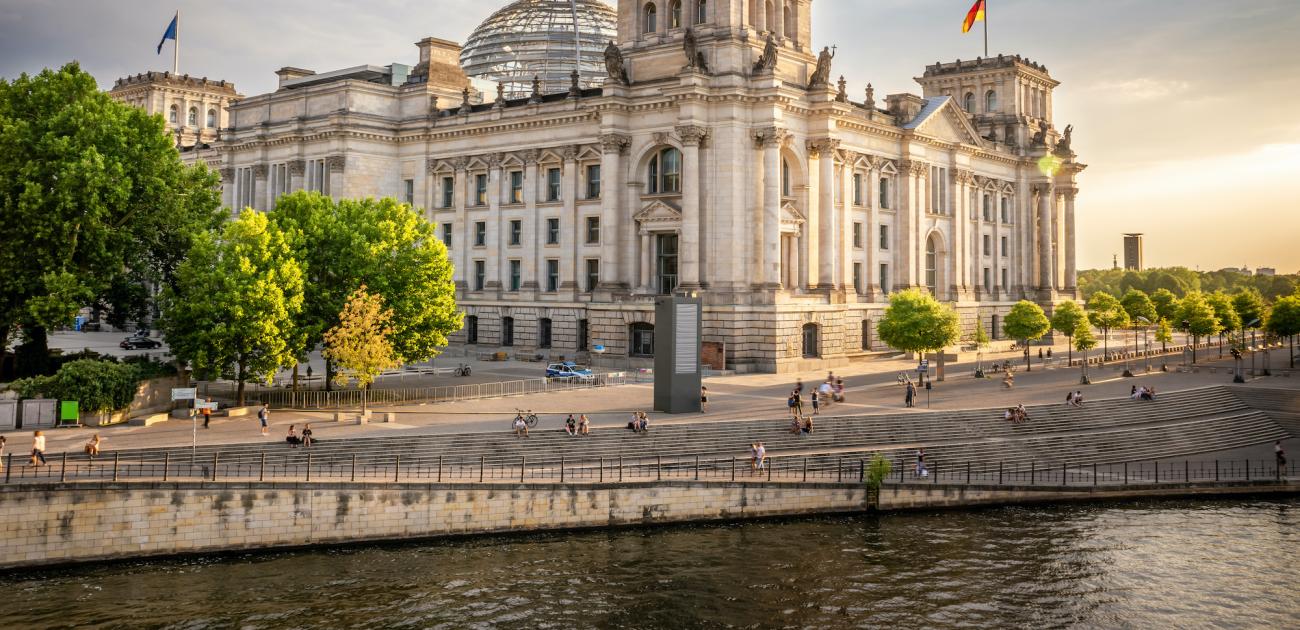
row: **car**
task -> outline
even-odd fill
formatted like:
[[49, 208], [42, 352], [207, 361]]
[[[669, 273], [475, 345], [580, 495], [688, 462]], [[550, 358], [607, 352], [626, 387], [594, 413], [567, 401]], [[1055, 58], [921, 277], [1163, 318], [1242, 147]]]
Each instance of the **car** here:
[[125, 350], [148, 349], [160, 348], [163, 344], [156, 340], [140, 336], [133, 336], [125, 339], [118, 345]]
[[552, 363], [547, 366], [545, 375], [549, 378], [575, 378], [585, 380], [590, 380], [594, 379], [594, 375], [591, 370], [572, 362], [565, 362], [561, 363]]

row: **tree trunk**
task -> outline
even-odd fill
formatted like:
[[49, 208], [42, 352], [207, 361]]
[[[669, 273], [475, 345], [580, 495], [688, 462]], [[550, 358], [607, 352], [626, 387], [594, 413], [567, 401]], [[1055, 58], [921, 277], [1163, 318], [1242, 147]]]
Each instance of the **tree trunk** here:
[[1032, 371], [1032, 367], [1030, 355], [1030, 350], [1028, 344], [1028, 340], [1026, 339], [1021, 341], [1024, 346], [1024, 353], [1026, 364], [1026, 372]]
[[1109, 359], [1108, 342], [1108, 338], [1109, 328], [1103, 328], [1103, 340], [1104, 345], [1103, 354], [1103, 362]]
[[1072, 364], [1072, 351], [1073, 349], [1072, 336], [1067, 336], [1067, 365]]
[[332, 391], [333, 375], [333, 363], [331, 359], [327, 358], [325, 360], [325, 391]]
[[1295, 335], [1290, 335], [1290, 368], [1295, 369]]
[[940, 383], [945, 381], [945, 354], [942, 348], [939, 352], [938, 361], [938, 366], [937, 379]]
[[295, 393], [299, 391], [299, 372], [300, 364], [296, 362], [293, 369], [292, 382], [292, 391]]
[[1199, 342], [1199, 335], [1194, 335], [1192, 343], [1192, 363], [1195, 364], [1197, 360], [1197, 346]]

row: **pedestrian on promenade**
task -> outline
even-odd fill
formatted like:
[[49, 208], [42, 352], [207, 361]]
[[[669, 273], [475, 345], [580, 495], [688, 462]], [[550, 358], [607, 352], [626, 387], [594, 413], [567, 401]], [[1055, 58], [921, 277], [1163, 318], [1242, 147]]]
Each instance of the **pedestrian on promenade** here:
[[4, 466], [4, 450], [7, 442], [6, 438], [2, 435], [0, 435], [0, 470], [3, 470]]
[[751, 443], [749, 451], [750, 451], [750, 460], [751, 474], [755, 474], [757, 472], [758, 460], [758, 443]]
[[258, 412], [258, 417], [261, 428], [261, 435], [268, 436], [269, 434], [268, 428], [269, 424], [269, 404], [264, 402], [262, 407]]
[[588, 417], [584, 414], [581, 414], [579, 417], [578, 428], [579, 426], [579, 431], [582, 435], [586, 436], [590, 436], [590, 425]]
[[1066, 407], [1075, 407], [1075, 395], [1073, 390], [1067, 392], [1066, 401]]
[[1038, 358], [1039, 358], [1041, 362], [1044, 358], [1044, 351], [1041, 347], [1038, 351]]
[[701, 388], [701, 413], [707, 413], [708, 397], [708, 391], [707, 387], [703, 386]]
[[819, 398], [819, 393], [817, 389], [813, 389], [810, 394], [810, 397], [812, 409], [812, 415], [814, 416], [819, 414], [820, 401]]
[[1046, 358], [1051, 359], [1052, 357], [1052, 349], [1048, 347], [1046, 354]]
[[93, 460], [101, 451], [101, 439], [98, 433], [92, 435], [92, 438], [87, 443], [84, 448], [86, 455], [87, 453], [88, 458]]
[[766, 457], [766, 451], [764, 442], [759, 442], [757, 448], [756, 456], [758, 464], [757, 468], [760, 472], [765, 469]]
[[905, 406], [909, 408], [914, 407], [916, 391], [915, 385], [909, 380], [906, 385], [905, 402]]
[[916, 465], [915, 476], [918, 478], [928, 477], [928, 470], [925, 461], [925, 453], [924, 448], [918, 448], [916, 460]]
[[1279, 476], [1285, 474], [1285, 470], [1287, 462], [1284, 450], [1282, 446], [1281, 440], [1276, 440], [1274, 448], [1275, 456], [1275, 460]]
[[801, 378], [796, 378], [796, 384], [794, 390], [795, 394], [801, 394], [803, 390], [803, 383]]
[[575, 437], [577, 434], [577, 430], [576, 421], [573, 415], [569, 414], [565, 421], [565, 433], [571, 437]]
[[799, 417], [803, 416], [802, 400], [801, 393], [801, 388], [795, 390], [792, 396], [794, 414]]
[[844, 390], [844, 382], [842, 378], [837, 378], [835, 386], [835, 402], [841, 403], [845, 401]]
[[[206, 430], [209, 428], [211, 416], [211, 409], [205, 406], [201, 411], [203, 418], [203, 426]], [[210, 403], [212, 402], [210, 397], [205, 399], [205, 402]]]
[[42, 465], [46, 464], [45, 452], [46, 446], [46, 442], [45, 437], [42, 431], [38, 430], [34, 434], [33, 448], [31, 458], [31, 465]]
[[306, 448], [310, 448], [310, 447], [314, 441], [313, 434], [309, 424], [305, 424], [301, 434], [302, 445]]
[[834, 385], [832, 380], [828, 380], [822, 384], [819, 388], [820, 397], [822, 406], [828, 408], [830, 407], [834, 397]]

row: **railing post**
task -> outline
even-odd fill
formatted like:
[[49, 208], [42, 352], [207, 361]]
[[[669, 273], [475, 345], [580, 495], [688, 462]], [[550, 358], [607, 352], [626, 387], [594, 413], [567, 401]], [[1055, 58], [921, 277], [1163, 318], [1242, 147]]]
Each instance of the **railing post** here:
[[526, 457], [521, 456], [521, 462], [520, 483], [524, 483], [525, 479], [526, 463]]
[[736, 460], [735, 456], [731, 456], [731, 481], [734, 482], [736, 473], [735, 474], [736, 468]]
[[306, 476], [306, 481], [309, 482], [311, 481], [311, 477], [312, 455], [310, 451], [307, 453]]
[[662, 480], [662, 458], [659, 454], [656, 457], [656, 464], [657, 480]]
[[804, 456], [803, 460], [802, 473], [802, 481], [806, 483], [807, 481], [808, 462], [808, 458]]
[[62, 453], [61, 470], [60, 479], [60, 483], [66, 483], [67, 453], [66, 451]]
[[166, 451], [164, 454], [164, 467], [162, 480], [165, 482], [168, 480], [169, 468], [169, 464], [170, 452]]
[[479, 481], [480, 483], [484, 481], [485, 456], [480, 456], [480, 470]]
[[998, 479], [998, 485], [1003, 485], [1003, 462], [999, 460]]
[[1215, 459], [1215, 481], [1218, 482], [1220, 481], [1220, 471], [1219, 460]]
[[219, 461], [219, 454], [214, 452], [213, 456], [212, 479], [213, 483], [217, 481], [217, 468]]
[[565, 457], [562, 455], [560, 463], [560, 482], [563, 483], [565, 482]]
[[970, 485], [971, 481], [971, 464], [968, 459], [966, 466], [966, 485]]
[[859, 482], [865, 482], [865, 459], [860, 459], [859, 462], [860, 466], [859, 467]]
[[1033, 460], [1031, 460], [1031, 467], [1030, 474], [1031, 472], [1030, 483], [1031, 486], [1036, 484], [1036, 462]]
[[1188, 460], [1185, 460], [1185, 483], [1190, 483], [1190, 471], [1189, 464]]
[[1128, 462], [1124, 462], [1124, 485], [1128, 485], [1129, 477], [1128, 466]]
[[13, 454], [9, 453], [6, 457], [5, 468], [5, 483], [8, 484], [11, 478], [12, 464]]
[[1245, 462], [1245, 479], [1248, 483], [1250, 480], [1250, 464], [1248, 458]]
[[356, 472], [357, 456], [354, 452], [351, 459], [351, 481], [355, 482], [356, 478]]
[[623, 463], [623, 458], [620, 453], [618, 461], [618, 480], [620, 483], [623, 482], [623, 472], [624, 468]]
[[266, 460], [266, 452], [261, 453], [259, 472], [259, 482], [264, 481], [265, 476]]
[[1155, 483], [1158, 484], [1160, 480], [1159, 479], [1159, 467], [1158, 460], [1153, 462], [1154, 472]]
[[604, 460], [603, 456], [599, 458], [599, 474], [598, 481], [603, 484], [604, 474]]
[[438, 484], [442, 482], [443, 464], [443, 456], [440, 455], [438, 459], [437, 480]]
[[397, 483], [399, 481], [400, 473], [400, 454], [395, 456], [395, 462], [394, 483]]
[[695, 458], [694, 478], [697, 482], [699, 479], [700, 464], [699, 455], [696, 455]]
[[767, 481], [770, 482], [772, 477], [772, 470], [776, 464], [774, 459], [769, 462], [769, 464], [767, 467]]
[[933, 472], [932, 483], [937, 485], [939, 476], [939, 469], [938, 465], [937, 460], [933, 464]]
[[1063, 462], [1062, 467], [1062, 486], [1068, 485], [1067, 468], [1067, 464]]
[[115, 451], [114, 456], [113, 474], [112, 481], [117, 482], [119, 478], [118, 472], [119, 470], [120, 453], [116, 452]]
[[1097, 464], [1094, 462], [1093, 466], [1092, 485], [1095, 486], [1098, 484], [1097, 473]]
[[[842, 456], [837, 459], [837, 483], [842, 483]], [[733, 469], [734, 467], [734, 457], [733, 459]]]
[[[905, 480], [905, 474], [904, 470], [906, 466], [906, 461], [904, 457], [900, 453], [899, 459], [899, 463], [898, 468], [899, 472], [898, 476], [898, 480], [901, 485]], [[860, 481], [865, 481], [865, 477], [866, 476], [862, 475]]]

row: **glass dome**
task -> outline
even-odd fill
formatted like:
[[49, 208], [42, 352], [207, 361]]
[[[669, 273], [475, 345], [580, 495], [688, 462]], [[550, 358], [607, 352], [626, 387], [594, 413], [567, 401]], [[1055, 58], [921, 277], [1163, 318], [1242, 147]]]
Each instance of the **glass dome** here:
[[581, 87], [588, 88], [602, 85], [606, 76], [603, 54], [607, 43], [616, 38], [616, 11], [599, 0], [576, 0], [576, 6], [581, 62], [575, 53], [574, 4], [569, 0], [518, 0], [494, 13], [473, 31], [462, 50], [460, 62], [467, 76], [504, 83], [506, 98], [523, 98], [531, 95], [534, 75], [540, 77], [543, 93], [565, 92], [570, 88], [572, 70], [578, 65]]

